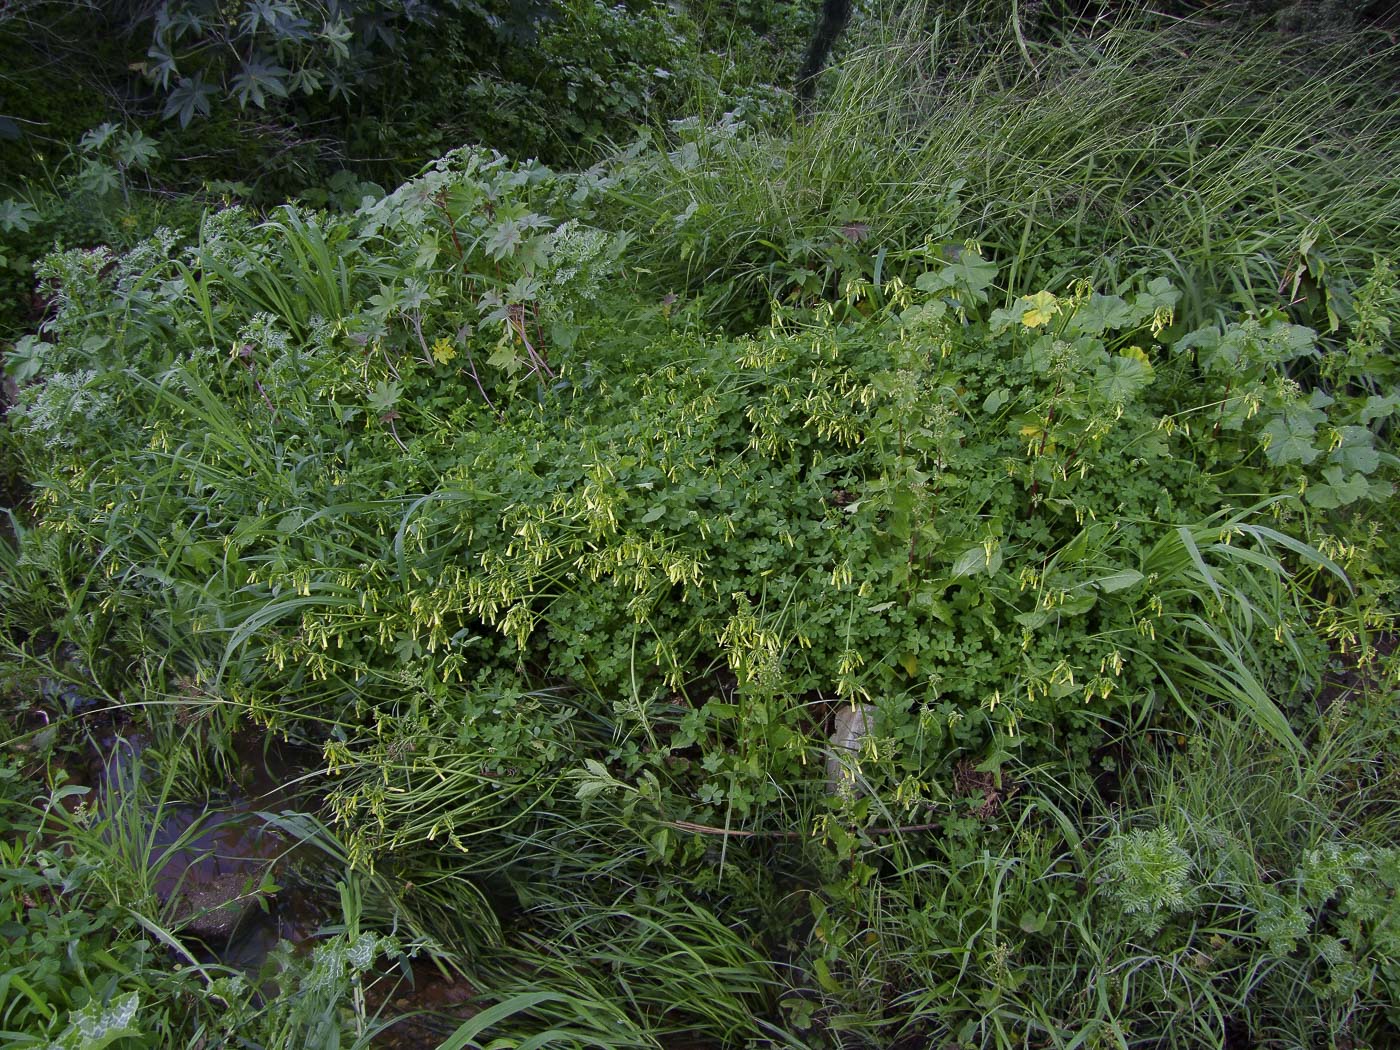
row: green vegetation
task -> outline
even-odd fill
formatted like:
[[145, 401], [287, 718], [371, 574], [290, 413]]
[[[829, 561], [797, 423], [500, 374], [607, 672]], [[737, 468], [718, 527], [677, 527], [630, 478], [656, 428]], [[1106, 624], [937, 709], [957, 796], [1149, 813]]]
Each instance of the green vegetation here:
[[[1330, 8], [1082, 18], [994, 5], [857, 18], [810, 114], [792, 116], [791, 81], [817, 10], [783, 3], [661, 5], [239, 3], [120, 13], [72, 128], [51, 121], [0, 191], [6, 279], [26, 293], [4, 316], [3, 530], [0, 534], [0, 854], [0, 1032], [17, 1046], [472, 1047], [1382, 1047], [1400, 1038], [1400, 754], [1395, 541], [1400, 103], [1396, 46]], [[31, 3], [0, 16], [0, 49], [36, 40], [56, 56], [90, 30], [67, 5]], [[216, 903], [190, 895], [208, 849], [232, 868]], [[253, 818], [262, 838], [220, 846], [226, 812]], [[5, 90], [33, 84], [40, 67], [18, 65]]]

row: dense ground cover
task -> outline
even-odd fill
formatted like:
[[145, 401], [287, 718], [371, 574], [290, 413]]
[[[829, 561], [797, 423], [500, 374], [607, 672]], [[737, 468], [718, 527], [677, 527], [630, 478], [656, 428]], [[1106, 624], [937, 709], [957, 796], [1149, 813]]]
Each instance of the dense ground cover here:
[[[9, 751], [0, 775], [6, 829], [0, 1028], [24, 1045], [395, 1045], [405, 1012], [455, 974], [453, 1012], [418, 1021], [422, 1046], [1382, 1046], [1400, 1034], [1400, 868], [1394, 637], [1396, 414], [1397, 54], [1380, 35], [1310, 39], [1135, 19], [1064, 30], [919, 12], [866, 26], [817, 109], [795, 123], [759, 96], [702, 95], [700, 107], [568, 172], [470, 145], [444, 154], [389, 193], [358, 182], [345, 200], [216, 207], [107, 246], [61, 247], [37, 265], [42, 322], [9, 344], [4, 460], [16, 494], [0, 556]], [[296, 766], [259, 818], [290, 856], [238, 889], [297, 941], [247, 955], [254, 914], [216, 940], [164, 885], [199, 830], [170, 846], [160, 817], [246, 783], [249, 740], [284, 741]], [[116, 128], [74, 146], [128, 177], [143, 140]], [[746, 46], [798, 35], [792, 11], [751, 12]], [[140, 760], [74, 760], [106, 733], [139, 737]], [[592, 141], [587, 103], [547, 134]], [[501, 135], [523, 131], [502, 99]], [[627, 25], [599, 8], [570, 16]]]

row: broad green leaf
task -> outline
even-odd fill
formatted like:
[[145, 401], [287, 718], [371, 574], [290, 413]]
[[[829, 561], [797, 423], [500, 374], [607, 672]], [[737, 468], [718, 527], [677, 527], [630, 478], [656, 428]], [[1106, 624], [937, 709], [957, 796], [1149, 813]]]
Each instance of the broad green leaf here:
[[1312, 444], [1317, 425], [1326, 418], [1324, 413], [1301, 405], [1286, 407], [1264, 425], [1263, 432], [1268, 442], [1265, 453], [1269, 462], [1277, 465], [1293, 462], [1299, 462], [1305, 465], [1313, 462], [1322, 452]]
[[1053, 607], [1050, 611], [1052, 615], [1057, 614], [1063, 616], [1081, 615], [1094, 607], [1098, 599], [1097, 594], [1091, 591], [1083, 595], [1069, 599]]
[[1026, 910], [1021, 916], [1018, 923], [1023, 932], [1030, 934], [1037, 934], [1043, 932], [1049, 923], [1049, 911], [1037, 912], [1033, 910]]
[[1266, 357], [1271, 361], [1280, 363], [1295, 360], [1299, 357], [1316, 354], [1316, 333], [1309, 328], [1280, 321], [1274, 321], [1263, 331], [1269, 352]]
[[980, 298], [986, 298], [982, 293], [994, 283], [997, 273], [997, 268], [995, 264], [984, 259], [976, 253], [969, 250], [964, 250], [950, 268], [954, 286], [974, 294]]
[[1324, 481], [1309, 486], [1306, 491], [1306, 499], [1312, 505], [1321, 509], [1332, 509], [1353, 503], [1368, 496], [1370, 492], [1370, 485], [1363, 473], [1353, 473], [1348, 477], [1340, 466], [1327, 468], [1323, 472]]
[[1133, 310], [1144, 320], [1151, 316], [1159, 309], [1173, 309], [1179, 300], [1181, 294], [1172, 284], [1170, 280], [1164, 277], [1158, 277], [1151, 281], [1146, 290], [1134, 297]]
[[1379, 419], [1387, 418], [1400, 409], [1400, 393], [1384, 397], [1377, 395], [1370, 395], [1363, 404], [1358, 417], [1360, 423], [1367, 424]]
[[1106, 400], [1115, 404], [1123, 404], [1132, 399], [1152, 381], [1153, 373], [1150, 365], [1134, 357], [1122, 355], [1113, 358], [1107, 363], [1098, 367], [1095, 372], [1095, 384], [1097, 392]]
[[1369, 475], [1380, 466], [1381, 453], [1374, 447], [1374, 435], [1368, 428], [1354, 426], [1345, 426], [1338, 429], [1342, 443], [1329, 455], [1329, 463], [1334, 463], [1343, 469]]
[[954, 578], [972, 575], [983, 570], [989, 575], [995, 574], [1003, 563], [1003, 556], [999, 544], [993, 541], [972, 548], [966, 551], [955, 561], [952, 572]]
[[964, 552], [954, 563], [952, 570], [952, 574], [955, 578], [973, 575], [986, 567], [988, 562], [986, 549], [981, 546], [976, 546]]
[[997, 266], [969, 249], [963, 248], [955, 261], [945, 264], [942, 269], [920, 274], [915, 281], [916, 287], [923, 291], [934, 293], [950, 290], [969, 294], [976, 301], [986, 301], [985, 291], [995, 281]]
[[1114, 295], [1094, 295], [1075, 312], [1068, 322], [1067, 331], [1093, 335], [1097, 335], [1109, 330], [1117, 331], [1133, 326], [1135, 322], [1135, 313], [1121, 297]]
[[1113, 593], [1133, 586], [1141, 582], [1145, 577], [1143, 573], [1133, 569], [1126, 569], [1095, 580], [1095, 584], [1102, 591], [1106, 593]]
[[987, 560], [986, 573], [989, 576], [994, 576], [1001, 568], [1004, 562], [1004, 557], [999, 543], [993, 547]]
[[42, 370], [46, 359], [55, 349], [54, 345], [43, 341], [36, 336], [27, 335], [20, 338], [5, 357], [3, 368], [5, 374], [18, 385], [23, 385], [38, 375]]
[[1221, 332], [1219, 326], [1209, 325], [1192, 331], [1181, 337], [1172, 344], [1177, 350], [1186, 350], [1195, 349], [1199, 351], [1213, 351], [1219, 344], [1221, 340]]
[[909, 328], [913, 328], [934, 323], [946, 316], [948, 308], [945, 302], [936, 299], [925, 303], [913, 305], [904, 311], [900, 316], [901, 323]]

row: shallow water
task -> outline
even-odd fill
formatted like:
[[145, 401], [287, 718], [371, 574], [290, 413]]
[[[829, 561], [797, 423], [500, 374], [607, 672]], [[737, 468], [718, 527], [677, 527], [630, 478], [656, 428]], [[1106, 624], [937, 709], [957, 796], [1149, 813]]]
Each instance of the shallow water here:
[[[121, 809], [134, 799], [143, 808], [141, 832], [154, 891], [166, 903], [181, 938], [197, 942], [206, 958], [252, 972], [259, 971], [271, 950], [284, 940], [297, 947], [312, 940], [324, 920], [320, 907], [294, 869], [307, 860], [292, 839], [269, 824], [260, 813], [297, 807], [295, 785], [305, 768], [305, 756], [288, 747], [242, 739], [234, 746], [241, 781], [215, 796], [195, 802], [177, 801], [155, 803], [150, 764], [145, 759], [147, 741], [140, 733], [111, 731], [98, 735], [84, 765], [68, 768], [70, 780], [94, 788], [90, 802], [100, 815], [121, 820]], [[135, 795], [138, 777], [145, 790]]]

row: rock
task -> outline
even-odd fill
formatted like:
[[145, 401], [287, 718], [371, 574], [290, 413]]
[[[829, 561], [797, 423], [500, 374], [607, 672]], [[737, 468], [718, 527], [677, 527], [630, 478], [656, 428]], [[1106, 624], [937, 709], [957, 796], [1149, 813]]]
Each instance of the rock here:
[[854, 778], [848, 767], [859, 753], [863, 740], [873, 726], [875, 714], [873, 704], [851, 704], [843, 706], [837, 711], [831, 741], [832, 750], [827, 759], [827, 788], [829, 793], [846, 795], [851, 793], [854, 787]]
[[141, 762], [145, 742], [134, 734], [103, 741], [95, 774], [100, 787], [99, 808], [110, 814], [129, 804], [122, 796], [139, 798], [140, 817], [146, 825], [136, 842], [151, 838], [146, 861], [155, 893], [168, 910], [167, 917], [180, 935], [196, 938], [215, 951], [225, 947], [252, 910], [259, 910], [267, 894], [263, 888], [275, 863], [285, 855], [288, 845], [280, 835], [265, 828], [252, 803], [240, 795], [201, 804], [168, 803], [157, 807], [147, 805], [152, 791], [136, 792], [146, 775]]
[[155, 871], [155, 890], [163, 902], [170, 905], [172, 918], [186, 933], [215, 948], [228, 941], [251, 910], [257, 910], [265, 895], [261, 888], [275, 860], [283, 853], [285, 845], [279, 837], [262, 829], [253, 814], [234, 807], [226, 811], [191, 806], [168, 806], [155, 833], [151, 861]]

